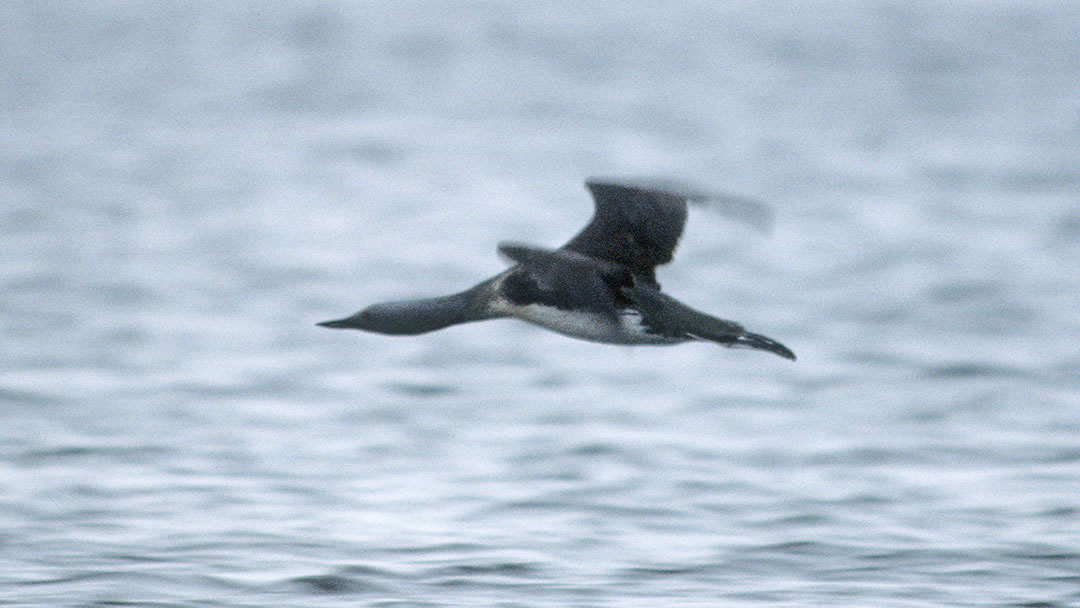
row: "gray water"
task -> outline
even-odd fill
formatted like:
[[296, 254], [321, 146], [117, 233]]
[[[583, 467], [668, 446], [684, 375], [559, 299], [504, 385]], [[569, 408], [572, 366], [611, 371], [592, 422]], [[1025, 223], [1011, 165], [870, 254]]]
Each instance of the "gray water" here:
[[[1075, 3], [577, 3], [101, 3], [3, 2], [0, 21], [0, 604], [24, 606], [1077, 606], [1080, 598], [1080, 10]], [[659, 271], [665, 289], [688, 303], [783, 341], [800, 360], [703, 344], [630, 349], [574, 341], [512, 320], [471, 324], [420, 337], [397, 338], [313, 327], [376, 301], [456, 292], [505, 268], [494, 249], [501, 239], [556, 246], [574, 234], [592, 214], [583, 179], [593, 174], [668, 177], [769, 202], [775, 215], [771, 232], [757, 232], [715, 210], [694, 209], [675, 263]]]

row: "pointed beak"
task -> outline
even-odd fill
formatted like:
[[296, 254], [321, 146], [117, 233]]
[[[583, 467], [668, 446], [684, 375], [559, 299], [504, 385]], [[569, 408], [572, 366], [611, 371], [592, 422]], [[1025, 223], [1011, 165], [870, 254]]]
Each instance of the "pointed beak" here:
[[318, 326], [336, 329], [341, 329], [354, 328], [355, 326], [352, 322], [352, 317], [348, 317], [342, 319], [325, 321], [315, 324]]

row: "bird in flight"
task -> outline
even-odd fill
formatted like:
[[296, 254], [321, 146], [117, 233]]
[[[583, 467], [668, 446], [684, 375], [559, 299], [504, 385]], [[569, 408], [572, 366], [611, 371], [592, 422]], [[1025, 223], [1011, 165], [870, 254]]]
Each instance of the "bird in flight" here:
[[374, 304], [346, 318], [318, 323], [325, 328], [361, 330], [392, 335], [416, 335], [467, 322], [501, 318], [516, 318], [574, 338], [603, 343], [623, 345], [670, 345], [692, 341], [707, 341], [730, 347], [767, 351], [792, 360], [797, 357], [789, 348], [771, 338], [747, 331], [742, 325], [700, 312], [662, 292], [655, 275], [655, 267], [670, 262], [687, 220], [688, 201], [714, 197], [663, 185], [639, 185], [592, 179], [585, 182], [595, 201], [595, 214], [587, 226], [558, 250], [503, 241], [497, 250], [513, 264], [509, 269], [460, 293], [439, 297]]

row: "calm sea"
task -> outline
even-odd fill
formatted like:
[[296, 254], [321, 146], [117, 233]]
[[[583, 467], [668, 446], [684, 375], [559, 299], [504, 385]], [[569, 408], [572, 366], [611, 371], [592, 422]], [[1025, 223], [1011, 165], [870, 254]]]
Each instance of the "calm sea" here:
[[[992, 606], [1080, 606], [1080, 10], [1066, 2], [609, 3], [549, 2], [10, 2], [0, 11], [0, 606]], [[438, 295], [468, 287], [506, 267], [494, 250], [500, 239], [558, 246], [592, 214], [583, 179], [594, 174], [666, 177], [769, 202], [775, 221], [765, 234], [710, 209], [694, 209], [679, 254], [659, 279], [676, 298], [787, 343], [800, 360], [703, 344], [631, 349], [577, 342], [512, 320], [473, 324], [410, 339], [315, 328], [378, 300]]]

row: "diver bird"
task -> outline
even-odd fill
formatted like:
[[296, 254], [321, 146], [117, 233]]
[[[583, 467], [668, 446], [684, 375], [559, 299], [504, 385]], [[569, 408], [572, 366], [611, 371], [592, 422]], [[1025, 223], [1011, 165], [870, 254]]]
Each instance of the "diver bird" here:
[[662, 292], [655, 275], [655, 267], [670, 262], [686, 222], [688, 201], [712, 197], [667, 186], [633, 184], [591, 179], [585, 182], [595, 201], [595, 214], [587, 226], [558, 250], [505, 242], [498, 244], [498, 251], [514, 264], [507, 270], [462, 292], [447, 296], [374, 304], [346, 318], [318, 323], [321, 327], [361, 330], [392, 335], [416, 335], [467, 322], [514, 317], [574, 338], [603, 343], [623, 345], [671, 345], [691, 341], [707, 341], [730, 347], [767, 351], [794, 361], [796, 355], [783, 344], [760, 334], [748, 332], [742, 325], [700, 312]]

